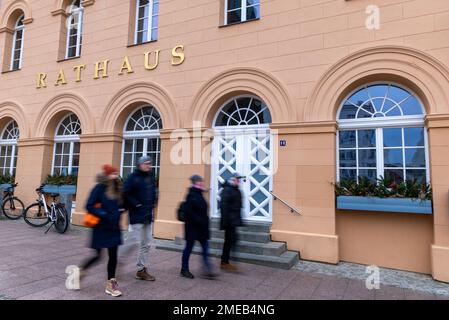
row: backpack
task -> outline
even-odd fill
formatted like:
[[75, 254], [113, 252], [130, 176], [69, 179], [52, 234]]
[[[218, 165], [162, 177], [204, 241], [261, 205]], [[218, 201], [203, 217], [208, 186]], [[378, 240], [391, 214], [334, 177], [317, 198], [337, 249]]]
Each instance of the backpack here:
[[185, 222], [186, 220], [187, 203], [186, 201], [182, 201], [179, 206], [177, 212], [177, 219], [182, 222]]

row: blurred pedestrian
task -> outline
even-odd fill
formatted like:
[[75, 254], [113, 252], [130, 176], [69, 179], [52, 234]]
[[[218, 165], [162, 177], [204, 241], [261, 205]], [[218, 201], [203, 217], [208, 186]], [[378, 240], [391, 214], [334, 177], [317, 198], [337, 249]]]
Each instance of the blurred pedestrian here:
[[204, 182], [202, 177], [198, 175], [194, 175], [190, 178], [191, 182], [191, 186], [189, 189], [185, 204], [185, 238], [186, 244], [182, 256], [182, 266], [180, 275], [187, 278], [193, 279], [194, 275], [189, 271], [189, 259], [195, 243], [195, 241], [199, 241], [202, 248], [202, 256], [204, 268], [204, 276], [208, 278], [212, 278], [216, 276], [213, 271], [208, 257], [209, 245], [208, 241], [209, 237], [209, 228], [208, 205], [203, 195], [204, 190]]
[[237, 267], [229, 263], [230, 256], [230, 252], [234, 249], [237, 242], [237, 238], [236, 227], [242, 226], [241, 210], [242, 206], [242, 194], [239, 187], [242, 176], [235, 172], [223, 185], [223, 189], [221, 194], [220, 211], [221, 215], [220, 224], [220, 229], [225, 231], [224, 236], [224, 243], [221, 258], [221, 269], [228, 271], [238, 271]]
[[138, 159], [136, 169], [127, 179], [124, 185], [124, 194], [127, 208], [129, 209], [129, 230], [125, 237], [125, 244], [121, 250], [120, 257], [125, 257], [139, 248], [136, 267], [137, 271], [135, 277], [136, 279], [148, 281], [155, 281], [155, 277], [148, 273], [149, 253], [152, 235], [153, 210], [157, 201], [156, 196], [156, 189], [154, 176], [152, 170], [152, 162], [149, 156], [143, 156]]
[[81, 274], [84, 274], [86, 270], [99, 261], [102, 253], [102, 249], [107, 248], [109, 257], [107, 268], [107, 282], [105, 292], [115, 297], [122, 295], [121, 291], [119, 290], [116, 278], [117, 256], [118, 247], [122, 243], [120, 225], [121, 206], [123, 204], [121, 192], [121, 185], [118, 174], [118, 169], [108, 164], [103, 166], [102, 172], [97, 175], [97, 183], [91, 192], [86, 204], [86, 208], [88, 212], [100, 218], [99, 222], [93, 228], [91, 242], [91, 246], [95, 251], [95, 255], [87, 260], [81, 265], [80, 270]]

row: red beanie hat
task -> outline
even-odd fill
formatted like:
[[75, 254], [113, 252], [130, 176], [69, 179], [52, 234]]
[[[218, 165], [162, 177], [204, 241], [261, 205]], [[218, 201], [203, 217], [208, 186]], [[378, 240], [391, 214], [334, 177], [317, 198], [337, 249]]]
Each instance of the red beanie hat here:
[[118, 173], [118, 169], [109, 164], [104, 164], [102, 168], [105, 175], [109, 175], [113, 173]]

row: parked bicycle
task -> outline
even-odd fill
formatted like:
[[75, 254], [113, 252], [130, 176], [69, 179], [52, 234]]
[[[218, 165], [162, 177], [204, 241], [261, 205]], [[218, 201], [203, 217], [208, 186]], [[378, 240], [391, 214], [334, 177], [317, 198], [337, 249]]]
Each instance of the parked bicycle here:
[[13, 220], [20, 219], [23, 215], [25, 207], [22, 201], [18, 197], [14, 196], [14, 190], [18, 185], [18, 183], [13, 184], [5, 190], [2, 203], [2, 211], [7, 218]]
[[25, 222], [31, 226], [36, 227], [42, 227], [50, 223], [51, 224], [45, 233], [47, 233], [54, 224], [54, 226], [58, 233], [65, 233], [69, 224], [69, 216], [64, 204], [55, 200], [61, 196], [57, 193], [52, 193], [48, 194], [53, 198], [52, 202], [48, 205], [45, 198], [46, 193], [43, 190], [45, 185], [43, 183], [36, 191], [39, 196], [35, 203], [33, 203], [26, 208], [23, 214]]

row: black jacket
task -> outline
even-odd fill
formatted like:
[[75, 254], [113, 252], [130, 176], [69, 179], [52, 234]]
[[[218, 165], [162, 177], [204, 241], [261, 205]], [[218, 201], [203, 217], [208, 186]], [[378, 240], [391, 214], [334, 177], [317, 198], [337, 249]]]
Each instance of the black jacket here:
[[223, 190], [221, 194], [220, 208], [221, 216], [220, 225], [220, 229], [222, 230], [229, 227], [236, 227], [242, 225], [241, 211], [242, 205], [242, 195], [240, 190], [238, 186], [233, 186], [226, 181], [223, 185]]
[[194, 187], [190, 187], [186, 200], [186, 210], [185, 233], [185, 240], [190, 240], [194, 241], [196, 240], [201, 241], [209, 239], [209, 225], [208, 208], [208, 204], [204, 198], [202, 190]]
[[130, 224], [147, 223], [151, 223], [153, 220], [153, 210], [156, 200], [156, 188], [153, 173], [151, 172], [144, 172], [138, 169], [137, 169], [131, 174], [130, 174], [124, 185], [124, 191], [126, 207], [129, 211], [129, 218]]
[[[115, 247], [122, 243], [120, 225], [120, 200], [110, 199], [106, 196], [107, 183], [105, 177], [98, 175], [97, 180], [98, 184], [93, 188], [87, 201], [86, 207], [87, 211], [101, 218], [100, 221], [93, 229], [91, 243], [91, 247], [95, 249]], [[94, 204], [101, 203], [101, 208], [96, 208]]]

